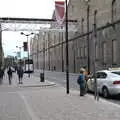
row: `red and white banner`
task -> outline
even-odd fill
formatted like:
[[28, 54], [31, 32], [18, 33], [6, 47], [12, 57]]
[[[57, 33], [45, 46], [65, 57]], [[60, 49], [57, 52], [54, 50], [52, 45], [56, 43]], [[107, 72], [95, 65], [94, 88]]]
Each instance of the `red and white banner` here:
[[55, 14], [57, 22], [60, 26], [62, 26], [65, 19], [65, 2], [63, 1], [55, 1]]

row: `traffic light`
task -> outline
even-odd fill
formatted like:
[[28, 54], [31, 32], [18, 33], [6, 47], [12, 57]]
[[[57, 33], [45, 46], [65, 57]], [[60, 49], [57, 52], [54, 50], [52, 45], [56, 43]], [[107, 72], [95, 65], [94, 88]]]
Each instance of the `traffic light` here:
[[28, 51], [28, 47], [27, 42], [23, 42], [24, 51]]

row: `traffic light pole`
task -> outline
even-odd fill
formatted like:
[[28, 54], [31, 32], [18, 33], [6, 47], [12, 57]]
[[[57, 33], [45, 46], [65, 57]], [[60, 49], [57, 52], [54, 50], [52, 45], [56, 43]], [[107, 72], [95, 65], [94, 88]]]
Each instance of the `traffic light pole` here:
[[21, 35], [25, 35], [27, 38], [27, 45], [28, 57], [28, 77], [30, 77], [30, 69], [29, 62], [30, 64], [29, 57], [29, 49], [28, 38], [29, 36], [34, 34], [35, 33], [26, 34], [22, 32], [21, 31]]

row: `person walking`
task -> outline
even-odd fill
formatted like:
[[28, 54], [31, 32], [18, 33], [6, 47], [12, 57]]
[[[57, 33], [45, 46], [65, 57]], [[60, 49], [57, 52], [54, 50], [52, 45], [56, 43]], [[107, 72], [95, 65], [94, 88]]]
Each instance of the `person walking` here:
[[82, 67], [80, 70], [80, 74], [77, 80], [77, 82], [80, 88], [80, 96], [84, 96], [85, 94], [85, 77], [84, 73], [85, 71]]
[[85, 66], [84, 68], [83, 66], [85, 78], [85, 93], [87, 93], [88, 89], [87, 80], [88, 82], [89, 78], [88, 72]]
[[4, 70], [0, 68], [0, 84], [2, 84], [4, 74]]
[[9, 81], [9, 85], [13, 83], [11, 81], [12, 79], [12, 71], [11, 67], [9, 67], [7, 72]]
[[22, 67], [18, 67], [17, 72], [18, 77], [19, 81], [19, 84], [23, 84], [22, 80], [24, 72]]

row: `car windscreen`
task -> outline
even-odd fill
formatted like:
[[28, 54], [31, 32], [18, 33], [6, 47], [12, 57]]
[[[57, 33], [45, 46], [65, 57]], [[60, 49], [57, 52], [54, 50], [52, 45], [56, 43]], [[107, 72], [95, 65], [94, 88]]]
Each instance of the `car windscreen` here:
[[110, 72], [118, 75], [120, 75], [120, 71], [116, 72], [118, 71], [113, 71], [115, 72]]

